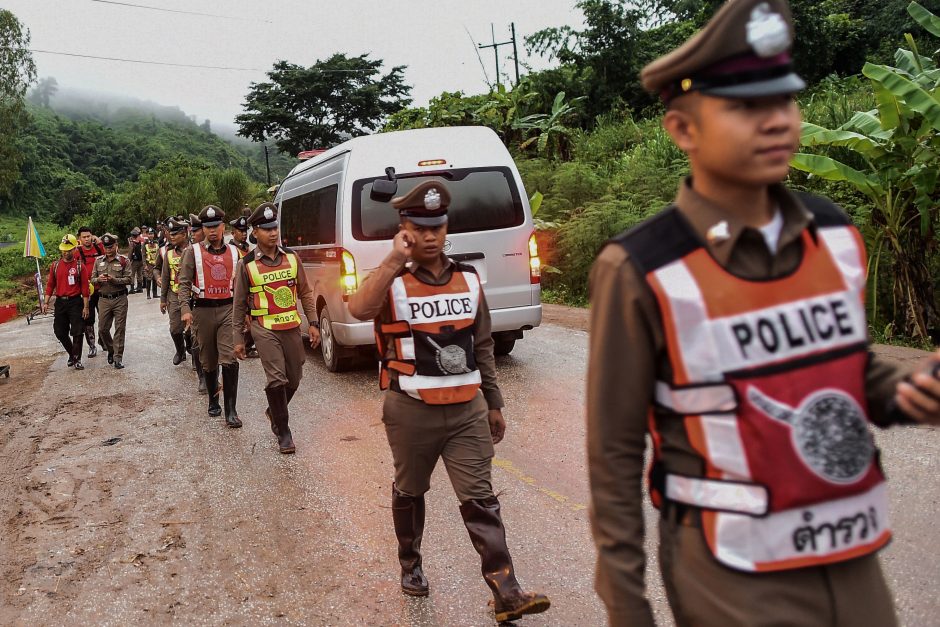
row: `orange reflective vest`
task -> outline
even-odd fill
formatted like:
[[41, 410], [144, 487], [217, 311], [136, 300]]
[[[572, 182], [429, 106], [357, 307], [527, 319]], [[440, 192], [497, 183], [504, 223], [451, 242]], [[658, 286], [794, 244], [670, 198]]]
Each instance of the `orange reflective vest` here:
[[234, 270], [239, 257], [235, 247], [226, 244], [223, 252], [218, 254], [210, 252], [202, 243], [193, 246], [195, 265], [195, 274], [192, 288], [193, 294], [196, 298], [219, 300], [232, 298]]
[[480, 304], [481, 286], [478, 277], [471, 267], [457, 266], [447, 284], [438, 286], [424, 283], [410, 272], [405, 271], [393, 280], [388, 294], [393, 320], [388, 323], [375, 322], [375, 333], [379, 353], [386, 357], [391, 346], [392, 356], [383, 359], [379, 386], [386, 390], [390, 384], [389, 369], [398, 372], [397, 383], [402, 392], [431, 405], [444, 405], [468, 402], [474, 398], [481, 385], [481, 376], [476, 364], [474, 353], [475, 321]]
[[299, 266], [296, 255], [291, 252], [282, 252], [279, 266], [269, 266], [261, 263], [253, 256], [244, 264], [249, 282], [249, 291], [252, 297], [250, 315], [265, 328], [271, 330], [285, 330], [300, 327], [300, 317], [297, 307], [297, 281]]
[[[815, 215], [817, 230], [802, 233], [803, 259], [793, 274], [770, 280], [747, 280], [733, 275], [714, 260], [676, 208], [671, 208], [616, 241], [628, 251], [656, 298], [664, 325], [671, 379], [657, 381], [650, 429], [655, 451], [649, 475], [652, 498], [657, 507], [677, 505], [699, 509], [706, 542], [716, 560], [729, 567], [750, 572], [782, 570], [843, 561], [876, 551], [890, 540], [886, 486], [868, 424], [864, 376], [868, 360], [865, 310], [866, 258], [861, 236], [838, 209], [823, 199], [803, 197]], [[693, 477], [671, 471], [669, 454], [660, 449], [669, 422], [680, 421], [689, 444], [702, 461], [703, 475]]]

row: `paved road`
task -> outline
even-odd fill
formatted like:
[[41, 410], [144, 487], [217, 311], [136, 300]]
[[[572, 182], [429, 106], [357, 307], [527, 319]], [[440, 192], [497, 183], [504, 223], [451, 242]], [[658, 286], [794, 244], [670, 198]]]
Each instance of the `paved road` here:
[[[264, 417], [261, 367], [256, 359], [243, 363], [239, 409], [246, 428], [232, 432], [204, 414], [205, 397], [193, 391], [194, 375], [187, 367], [171, 367], [171, 343], [156, 305], [134, 295], [124, 372], [110, 370], [102, 358], [87, 360], [85, 372], [67, 371], [48, 322], [0, 324], [0, 362], [14, 362], [14, 379], [0, 383], [0, 474], [0, 509], [7, 548], [0, 547], [0, 624], [121, 624], [145, 622], [191, 624], [492, 625], [486, 606], [489, 596], [442, 466], [437, 469], [429, 496], [424, 553], [433, 595], [425, 600], [404, 599], [400, 593], [389, 507], [391, 460], [379, 418], [381, 397], [371, 369], [336, 375], [326, 372], [318, 355], [309, 351], [302, 388], [291, 407], [297, 456], [279, 456]], [[592, 589], [594, 552], [588, 529], [583, 415], [586, 332], [548, 324], [530, 333], [498, 367], [510, 427], [494, 462], [494, 482], [501, 499], [517, 571], [525, 586], [548, 592], [554, 605], [548, 613], [520, 621], [527, 625], [603, 625], [604, 612]], [[940, 500], [940, 439], [934, 429], [906, 429], [878, 435], [893, 489], [897, 538], [883, 557], [905, 625], [929, 625], [940, 613], [936, 584], [940, 576], [940, 527], [933, 522]], [[661, 625], [671, 624], [653, 558], [649, 593]], [[109, 437], [122, 438], [112, 446], [102, 446]]]

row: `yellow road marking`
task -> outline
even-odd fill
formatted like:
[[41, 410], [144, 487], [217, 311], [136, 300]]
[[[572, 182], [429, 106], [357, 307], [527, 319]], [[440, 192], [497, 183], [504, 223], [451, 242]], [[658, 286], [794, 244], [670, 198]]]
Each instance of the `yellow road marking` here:
[[492, 461], [493, 465], [505, 471], [516, 479], [537, 489], [540, 493], [544, 494], [573, 511], [578, 512], [586, 510], [588, 506], [573, 501], [567, 496], [558, 492], [538, 485], [535, 478], [529, 476], [523, 471], [515, 466], [510, 460], [495, 458]]

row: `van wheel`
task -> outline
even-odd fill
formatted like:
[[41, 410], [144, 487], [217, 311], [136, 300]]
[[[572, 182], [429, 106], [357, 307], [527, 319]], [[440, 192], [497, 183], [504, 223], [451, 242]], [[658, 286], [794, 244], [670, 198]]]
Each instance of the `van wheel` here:
[[349, 364], [349, 360], [345, 355], [345, 349], [337, 343], [336, 339], [333, 333], [332, 324], [327, 308], [325, 306], [321, 311], [319, 320], [321, 341], [320, 346], [325, 365], [330, 372], [340, 372], [347, 368]]
[[510, 354], [514, 347], [516, 341], [514, 338], [510, 339], [498, 339], [494, 338], [494, 354], [498, 356], [502, 356]]

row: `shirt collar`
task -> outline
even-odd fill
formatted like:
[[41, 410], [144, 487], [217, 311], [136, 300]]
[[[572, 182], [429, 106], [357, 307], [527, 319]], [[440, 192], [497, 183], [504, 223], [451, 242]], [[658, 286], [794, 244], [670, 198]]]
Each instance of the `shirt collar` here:
[[281, 255], [286, 253], [282, 246], [278, 245], [275, 250], [275, 254], [274, 257], [270, 257], [262, 253], [260, 247], [255, 249], [259, 260], [265, 258], [269, 259], [273, 262], [277, 262], [277, 260]]
[[[406, 265], [406, 269], [413, 274], [416, 274], [419, 270], [429, 274], [431, 273], [423, 266], [418, 264], [413, 261], [409, 261]], [[444, 264], [442, 274], [447, 271], [452, 269], [452, 266], [456, 265], [454, 261], [442, 252], [441, 256]]]
[[[701, 195], [692, 188], [692, 180], [689, 176], [681, 182], [675, 204], [713, 257], [724, 267], [728, 264], [732, 253], [744, 231], [754, 229], [746, 225], [719, 205]], [[809, 228], [814, 238], [816, 226], [812, 215], [799, 199], [781, 184], [775, 184], [770, 187], [770, 194], [777, 204], [784, 220], [778, 244], [777, 251], [781, 250], [798, 238], [805, 229]]]

